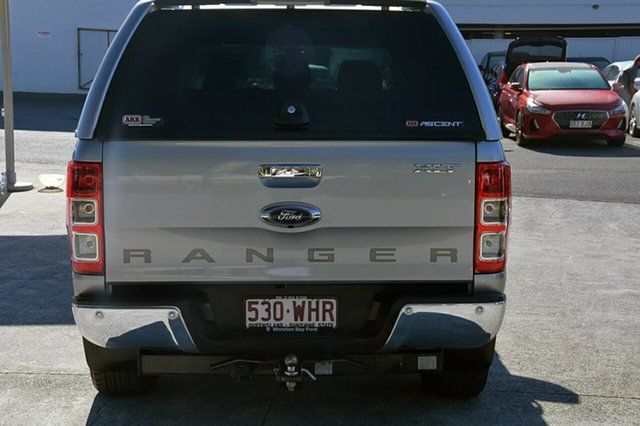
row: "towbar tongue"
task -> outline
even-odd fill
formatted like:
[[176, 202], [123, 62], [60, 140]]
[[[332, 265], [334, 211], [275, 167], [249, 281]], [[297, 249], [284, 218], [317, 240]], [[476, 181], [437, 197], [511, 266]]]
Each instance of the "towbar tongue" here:
[[276, 381], [284, 383], [289, 391], [292, 392], [296, 389], [298, 383], [302, 382], [304, 375], [308, 376], [311, 380], [316, 381], [317, 379], [310, 371], [305, 368], [302, 368], [298, 358], [295, 354], [289, 354], [284, 359], [283, 366], [273, 369], [276, 376]]

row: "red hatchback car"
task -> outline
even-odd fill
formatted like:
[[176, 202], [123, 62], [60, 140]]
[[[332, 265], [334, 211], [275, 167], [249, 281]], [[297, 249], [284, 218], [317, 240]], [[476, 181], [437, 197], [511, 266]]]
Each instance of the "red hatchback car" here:
[[517, 144], [521, 146], [532, 140], [537, 140], [561, 137], [572, 139], [579, 137], [591, 139], [605, 139], [610, 146], [621, 147], [625, 142], [625, 135], [628, 111], [626, 105], [595, 66], [589, 64], [556, 62], [532, 63], [522, 65], [515, 70], [507, 84], [503, 87], [498, 103], [498, 117], [504, 136], [514, 133]]

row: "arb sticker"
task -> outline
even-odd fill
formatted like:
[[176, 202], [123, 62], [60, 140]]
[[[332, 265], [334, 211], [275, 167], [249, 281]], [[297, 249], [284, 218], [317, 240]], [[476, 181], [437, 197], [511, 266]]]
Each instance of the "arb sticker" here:
[[122, 124], [127, 127], [152, 127], [161, 126], [165, 123], [162, 118], [152, 117], [147, 115], [135, 114], [128, 114], [122, 116]]

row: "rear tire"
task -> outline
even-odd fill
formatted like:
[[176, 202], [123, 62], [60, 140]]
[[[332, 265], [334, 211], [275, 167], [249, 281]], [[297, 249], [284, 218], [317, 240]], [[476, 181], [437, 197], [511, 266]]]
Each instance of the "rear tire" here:
[[516, 124], [515, 141], [518, 146], [522, 147], [526, 146], [529, 142], [527, 138], [524, 135], [522, 130], [523, 124], [523, 122], [522, 113], [518, 112], [516, 120]]
[[90, 373], [93, 384], [100, 394], [111, 397], [134, 395], [147, 392], [155, 388], [158, 380], [158, 376], [141, 376], [137, 374], [137, 363], [138, 355], [137, 350], [125, 350], [104, 348], [96, 345], [83, 338], [85, 357], [90, 370]]
[[613, 139], [607, 140], [607, 144], [611, 147], [621, 147], [625, 144], [626, 138], [627, 137], [623, 137], [618, 139]]
[[100, 394], [110, 397], [128, 396], [141, 394], [149, 391], [155, 388], [158, 380], [158, 376], [140, 376], [134, 371], [119, 371], [115, 370], [111, 371], [101, 371], [91, 370], [91, 378], [94, 386]]
[[636, 105], [634, 104], [631, 108], [631, 112], [629, 118], [629, 134], [633, 137], [640, 137], [640, 129], [638, 129], [638, 125]]
[[489, 368], [483, 368], [479, 369], [461, 370], [446, 371], [436, 375], [422, 375], [423, 385], [430, 394], [440, 397], [445, 398], [466, 399], [478, 396], [485, 386], [487, 381]]
[[428, 393], [437, 397], [446, 398], [466, 399], [476, 397], [485, 387], [495, 351], [495, 338], [484, 346], [478, 348], [449, 350], [444, 350], [444, 358], [443, 371], [436, 373], [428, 373], [422, 374], [422, 382]]

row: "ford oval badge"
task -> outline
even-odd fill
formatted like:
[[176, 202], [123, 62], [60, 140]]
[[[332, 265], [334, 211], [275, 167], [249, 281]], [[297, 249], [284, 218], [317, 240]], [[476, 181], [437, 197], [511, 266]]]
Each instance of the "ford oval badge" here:
[[260, 212], [260, 218], [265, 222], [271, 225], [290, 228], [301, 227], [310, 225], [321, 219], [321, 213], [319, 209], [309, 204], [297, 202], [283, 202], [269, 205], [263, 208]]

